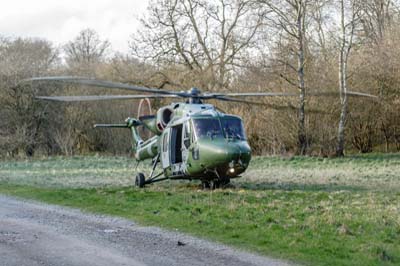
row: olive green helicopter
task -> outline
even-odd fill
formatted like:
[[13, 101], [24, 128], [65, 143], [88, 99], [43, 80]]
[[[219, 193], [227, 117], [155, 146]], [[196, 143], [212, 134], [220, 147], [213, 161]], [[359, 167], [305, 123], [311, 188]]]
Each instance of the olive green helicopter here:
[[[136, 174], [135, 185], [141, 188], [148, 184], [170, 179], [201, 180], [203, 188], [216, 188], [229, 183], [232, 178], [238, 177], [248, 168], [251, 157], [251, 148], [247, 141], [242, 119], [238, 116], [225, 113], [211, 104], [203, 103], [207, 100], [217, 100], [221, 101], [263, 105], [269, 108], [288, 108], [258, 101], [248, 100], [248, 98], [260, 97], [299, 96], [297, 93], [273, 92], [217, 93], [219, 92], [202, 93], [198, 88], [193, 88], [187, 91], [174, 91], [136, 86], [127, 84], [82, 77], [56, 76], [58, 77], [38, 77], [25, 80], [23, 82], [54, 82], [114, 89], [118, 89], [146, 93], [142, 95], [96, 95], [74, 96], [39, 96], [35, 98], [48, 101], [69, 102], [109, 100], [146, 99], [162, 98], [185, 99], [185, 101], [172, 103], [157, 110], [156, 114], [140, 116], [136, 118], [127, 118], [123, 124], [95, 124], [95, 128], [127, 128], [131, 130], [133, 142], [132, 148], [137, 162], [152, 158], [152, 168], [147, 178], [140, 172]], [[139, 134], [138, 127], [144, 127], [155, 135], [145, 140]], [[376, 97], [370, 94], [348, 91], [348, 96], [365, 97]], [[308, 95], [319, 96], [327, 96], [333, 93], [309, 92]], [[156, 173], [157, 166], [160, 162], [162, 171]]]

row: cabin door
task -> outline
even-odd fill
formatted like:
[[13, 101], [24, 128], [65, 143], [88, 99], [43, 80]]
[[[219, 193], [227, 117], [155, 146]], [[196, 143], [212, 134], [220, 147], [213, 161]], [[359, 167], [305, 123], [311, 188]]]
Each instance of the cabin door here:
[[161, 151], [161, 158], [162, 168], [164, 169], [169, 167], [171, 163], [170, 162], [170, 133], [171, 129], [170, 128], [166, 128], [162, 136]]
[[181, 124], [175, 126], [171, 128], [170, 135], [171, 135], [170, 140], [170, 158], [172, 169], [173, 175], [181, 175], [183, 172], [183, 164], [184, 166], [182, 159], [182, 142], [183, 125]]

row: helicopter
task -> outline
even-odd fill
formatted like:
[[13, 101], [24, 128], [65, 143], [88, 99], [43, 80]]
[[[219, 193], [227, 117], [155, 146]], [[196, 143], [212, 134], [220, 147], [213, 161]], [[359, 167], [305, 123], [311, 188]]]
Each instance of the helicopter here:
[[[267, 103], [246, 99], [250, 97], [297, 97], [298, 93], [278, 92], [253, 92], [235, 93], [227, 92], [223, 93], [213, 92], [202, 93], [198, 88], [192, 88], [187, 91], [177, 91], [137, 86], [128, 84], [82, 77], [64, 76], [55, 76], [51, 77], [37, 77], [24, 80], [23, 82], [54, 82], [113, 89], [118, 89], [145, 93], [147, 94], [115, 95], [56, 96], [37, 96], [38, 99], [47, 101], [70, 102], [112, 100], [145, 99], [154, 99], [169, 98], [186, 100], [171, 103], [158, 109], [154, 115], [145, 115], [134, 118], [128, 117], [124, 123], [114, 124], [95, 124], [94, 128], [125, 128], [130, 129], [132, 137], [132, 149], [135, 159], [138, 163], [145, 160], [152, 159], [151, 171], [147, 177], [141, 172], [136, 173], [135, 185], [141, 188], [148, 184], [170, 179], [200, 180], [203, 189], [214, 189], [229, 184], [231, 179], [239, 177], [248, 168], [251, 158], [251, 148], [248, 142], [241, 117], [225, 113], [211, 104], [204, 103], [208, 100], [214, 100], [261, 105], [266, 107], [278, 109], [287, 107], [277, 106]], [[138, 127], [144, 127], [155, 135], [145, 140], [141, 137], [138, 131]], [[347, 91], [348, 96], [378, 98], [373, 95], [359, 92]], [[309, 92], [308, 95], [319, 96], [328, 96], [333, 93], [315, 92]], [[156, 173], [156, 168], [160, 163], [162, 170]]]

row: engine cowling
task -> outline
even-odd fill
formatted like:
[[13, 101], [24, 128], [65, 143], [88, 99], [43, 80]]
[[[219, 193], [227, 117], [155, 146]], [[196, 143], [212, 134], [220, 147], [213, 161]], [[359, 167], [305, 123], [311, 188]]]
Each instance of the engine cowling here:
[[157, 131], [162, 132], [171, 120], [173, 116], [173, 109], [169, 107], [164, 107], [160, 109], [159, 109], [156, 116], [156, 125]]
[[139, 118], [143, 125], [145, 127], [155, 134], [160, 135], [166, 127], [171, 120], [173, 116], [173, 109], [169, 107], [162, 107], [164, 108], [160, 108], [155, 116], [144, 116]]

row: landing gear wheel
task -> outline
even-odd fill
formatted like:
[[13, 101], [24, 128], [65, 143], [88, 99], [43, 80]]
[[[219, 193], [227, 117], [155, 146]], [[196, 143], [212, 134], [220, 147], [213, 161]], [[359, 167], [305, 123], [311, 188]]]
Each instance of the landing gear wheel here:
[[211, 182], [202, 180], [202, 188], [203, 190], [207, 190], [210, 189], [210, 183]]
[[212, 184], [211, 187], [213, 190], [216, 189], [220, 188], [221, 182], [218, 180], [213, 180], [211, 184]]
[[229, 178], [224, 178], [220, 181], [220, 185], [223, 187], [224, 187], [230, 184], [230, 178], [228, 177]]
[[139, 188], [143, 188], [145, 185], [145, 177], [143, 173], [139, 173], [136, 175], [135, 184], [135, 185], [139, 187]]

